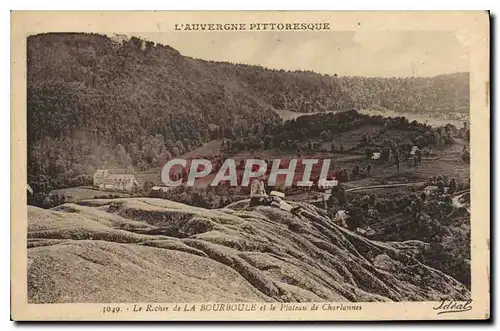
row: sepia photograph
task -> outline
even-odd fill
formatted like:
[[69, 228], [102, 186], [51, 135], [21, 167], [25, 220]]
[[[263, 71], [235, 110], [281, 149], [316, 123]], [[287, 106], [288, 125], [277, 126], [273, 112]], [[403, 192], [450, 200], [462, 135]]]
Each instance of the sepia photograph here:
[[[483, 184], [489, 185], [489, 98], [485, 104], [483, 76], [488, 79], [488, 13], [434, 14], [427, 29], [405, 26], [384, 28], [377, 14], [310, 14], [242, 13], [232, 20], [229, 15], [196, 13], [185, 17], [163, 12], [165, 19], [147, 29], [115, 27], [26, 31], [19, 40], [25, 62], [24, 79], [18, 94], [26, 99], [18, 109], [16, 131], [25, 146], [15, 152], [26, 165], [12, 161], [25, 185], [15, 184], [23, 200], [17, 200], [24, 238], [14, 242], [24, 247], [20, 269], [25, 303], [34, 311], [49, 304], [99, 304], [92, 312], [103, 318], [149, 319], [148, 311], [168, 321], [170, 311], [190, 320], [190, 314], [222, 314], [219, 319], [238, 313], [266, 311], [265, 320], [321, 311], [324, 319], [349, 319], [348, 313], [362, 318], [366, 303], [429, 303], [423, 316], [457, 318], [476, 308], [474, 318], [488, 318], [488, 260], [489, 194]], [[32, 16], [46, 22], [43, 13], [18, 13], [16, 24]], [[451, 21], [458, 28], [432, 28], [441, 19]], [[481, 246], [473, 245], [471, 234], [475, 225]], [[480, 19], [483, 35], [474, 34], [473, 24]], [[479, 165], [471, 178], [471, 163]], [[397, 21], [398, 13], [385, 13]], [[482, 48], [470, 46], [480, 40]]]

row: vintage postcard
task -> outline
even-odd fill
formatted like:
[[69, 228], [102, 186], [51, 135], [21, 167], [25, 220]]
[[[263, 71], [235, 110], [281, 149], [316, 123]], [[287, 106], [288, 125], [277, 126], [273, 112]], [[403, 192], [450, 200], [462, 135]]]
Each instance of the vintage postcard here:
[[458, 320], [490, 318], [490, 184], [489, 15], [487, 11], [393, 12], [256, 11], [244, 12], [112, 12], [12, 12], [12, 122], [11, 317], [17, 321], [72, 320], [332, 320]]

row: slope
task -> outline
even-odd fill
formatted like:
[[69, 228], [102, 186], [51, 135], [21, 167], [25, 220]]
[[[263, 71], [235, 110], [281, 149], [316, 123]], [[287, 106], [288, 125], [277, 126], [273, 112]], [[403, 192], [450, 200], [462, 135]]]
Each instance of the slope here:
[[67, 204], [48, 210], [28, 206], [28, 285], [29, 303], [79, 302], [135, 302], [268, 301], [291, 302], [320, 301], [406, 301], [437, 300], [442, 297], [453, 299], [464, 299], [470, 295], [465, 287], [452, 278], [419, 262], [419, 253], [425, 244], [417, 241], [386, 243], [371, 241], [335, 225], [318, 209], [310, 205], [302, 204], [311, 215], [298, 217], [275, 208], [262, 206], [249, 208], [247, 201], [241, 201], [222, 209], [208, 210], [160, 199], [142, 198], [124, 198], [120, 199], [87, 200], [76, 204]]
[[209, 140], [232, 136], [238, 132], [264, 127], [272, 131], [272, 125], [280, 121], [275, 109], [306, 113], [354, 109], [377, 109], [434, 114], [469, 113], [469, 73], [462, 73], [426, 78], [386, 78], [334, 77], [311, 72], [289, 72], [245, 65], [204, 61], [185, 57], [173, 48], [134, 38], [118, 41], [103, 35], [75, 33], [51, 33], [30, 36], [27, 41], [27, 113], [28, 135], [28, 174], [35, 190], [82, 185], [77, 176], [90, 174], [97, 168], [121, 168], [134, 167], [141, 170], [159, 166], [166, 158], [191, 151]]

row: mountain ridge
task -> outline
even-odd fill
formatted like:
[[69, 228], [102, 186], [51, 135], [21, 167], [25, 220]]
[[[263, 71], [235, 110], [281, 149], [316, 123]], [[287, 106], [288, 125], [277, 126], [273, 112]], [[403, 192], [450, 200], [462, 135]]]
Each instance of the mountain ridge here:
[[51, 33], [27, 37], [27, 114], [28, 136], [28, 172], [31, 182], [48, 182], [46, 186], [61, 187], [81, 175], [90, 175], [96, 168], [133, 166], [142, 169], [158, 166], [169, 156], [176, 156], [193, 150], [209, 140], [227, 137], [236, 128], [250, 130], [260, 126], [273, 126], [281, 121], [275, 110], [290, 110], [303, 113], [372, 108], [390, 109], [444, 114], [450, 112], [469, 113], [468, 73], [439, 76], [432, 78], [387, 78], [334, 77], [308, 72], [289, 72], [282, 70], [271, 70], [256, 66], [197, 60], [183, 56], [171, 47], [135, 38], [117, 42], [104, 35], [73, 33]]

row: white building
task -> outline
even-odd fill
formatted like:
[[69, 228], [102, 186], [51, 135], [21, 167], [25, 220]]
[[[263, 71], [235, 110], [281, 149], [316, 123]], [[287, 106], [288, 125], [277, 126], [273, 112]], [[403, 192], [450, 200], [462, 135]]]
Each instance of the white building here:
[[108, 170], [98, 170], [94, 173], [93, 180], [93, 186], [97, 188], [109, 190], [126, 191], [131, 191], [139, 185], [134, 175], [130, 174], [110, 174]]
[[330, 189], [333, 187], [339, 186], [338, 185], [338, 180], [320, 180], [318, 183], [318, 187], [322, 189]]
[[430, 195], [436, 192], [437, 192], [438, 188], [437, 186], [431, 185], [429, 186], [428, 186], [424, 188], [424, 192], [426, 195]]
[[411, 155], [415, 155], [415, 154], [418, 149], [418, 147], [417, 146], [413, 146], [411, 151], [410, 154]]
[[152, 189], [152, 191], [159, 192], [167, 192], [170, 188], [171, 187], [163, 186], [153, 186]]
[[[437, 194], [439, 189], [438, 186], [432, 185], [431, 185], [424, 188], [424, 192], [426, 195]], [[449, 187], [444, 187], [444, 193], [447, 193], [449, 189]]]

